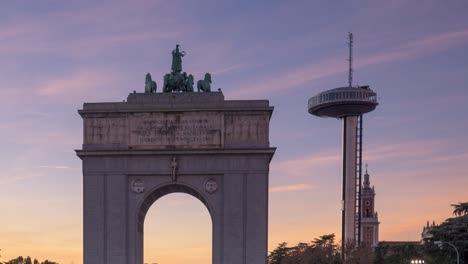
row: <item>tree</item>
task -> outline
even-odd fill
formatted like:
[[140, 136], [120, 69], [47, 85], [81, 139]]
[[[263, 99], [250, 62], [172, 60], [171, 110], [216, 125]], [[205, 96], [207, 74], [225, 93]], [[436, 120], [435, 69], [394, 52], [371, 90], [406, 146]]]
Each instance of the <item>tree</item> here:
[[452, 204], [451, 206], [455, 207], [454, 208], [453, 214], [457, 216], [467, 215], [468, 213], [468, 202], [463, 202], [465, 203]]
[[[21, 256], [3, 263], [4, 264], [57, 264], [59, 263], [47, 260], [40, 262], [36, 259], [35, 258], [33, 262], [31, 259], [31, 257], [27, 256], [29, 257], [24, 258]], [[0, 263], [2, 263], [1, 261]]]
[[370, 264], [374, 263], [374, 255], [373, 248], [369, 245], [364, 243], [358, 246], [356, 246], [355, 242], [348, 242], [347, 244], [346, 242], [345, 255], [346, 257], [344, 263], [347, 264]]
[[287, 247], [287, 243], [285, 242], [281, 243], [280, 243], [276, 249], [272, 251], [268, 257], [268, 263], [271, 264], [281, 264], [284, 259], [288, 256], [289, 252], [291, 249]]
[[424, 258], [421, 248], [421, 245], [414, 244], [410, 243], [402, 243], [394, 245], [384, 244], [379, 244], [375, 249], [375, 257], [374, 264], [392, 264], [409, 263], [413, 259], [419, 259]]
[[291, 247], [287, 247], [287, 243], [282, 243], [274, 250], [270, 254], [268, 258], [269, 260], [269, 264], [341, 264], [340, 253], [339, 249], [334, 240], [336, 235], [332, 234], [329, 234], [321, 236], [310, 243], [298, 243], [297, 246]]
[[313, 241], [311, 245], [312, 250], [311, 251], [310, 258], [308, 263], [342, 263], [341, 258], [340, 249], [335, 243], [335, 234], [327, 234], [321, 236]]
[[22, 256], [20, 256], [7, 262], [4, 263], [6, 264], [24, 264], [24, 260]]
[[40, 263], [42, 264], [57, 264], [59, 263], [52, 261], [46, 260], [42, 262]]
[[425, 251], [428, 258], [435, 259], [437, 260], [437, 263], [444, 263], [451, 262], [455, 261], [456, 255], [455, 251], [450, 246], [445, 246], [441, 249], [437, 246], [433, 244], [433, 241], [442, 240], [454, 244], [460, 253], [461, 263], [463, 263], [464, 254], [468, 249], [468, 214], [464, 214], [464, 215], [453, 218], [446, 219], [444, 222], [437, 226], [434, 226], [430, 232], [434, 237], [430, 240], [426, 241], [425, 246]]

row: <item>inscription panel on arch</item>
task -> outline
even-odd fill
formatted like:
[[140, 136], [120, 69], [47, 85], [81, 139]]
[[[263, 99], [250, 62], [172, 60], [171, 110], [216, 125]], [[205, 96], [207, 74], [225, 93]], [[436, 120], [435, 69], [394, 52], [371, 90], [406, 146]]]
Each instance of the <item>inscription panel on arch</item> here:
[[129, 146], [133, 148], [147, 148], [170, 149], [180, 148], [185, 149], [210, 148], [222, 148], [223, 144], [223, 114], [219, 112], [179, 112], [177, 113], [146, 113], [132, 114], [129, 118]]

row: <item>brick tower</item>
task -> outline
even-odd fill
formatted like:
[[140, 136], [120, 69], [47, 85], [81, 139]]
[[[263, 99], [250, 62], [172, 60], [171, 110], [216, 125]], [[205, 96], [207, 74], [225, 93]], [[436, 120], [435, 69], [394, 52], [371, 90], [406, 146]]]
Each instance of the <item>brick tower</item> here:
[[362, 245], [366, 244], [375, 247], [378, 242], [379, 226], [378, 215], [375, 209], [375, 191], [374, 186], [370, 187], [369, 175], [367, 171], [367, 164], [366, 166], [366, 172], [364, 176], [364, 180], [362, 188], [362, 202], [361, 209], [362, 207], [361, 230], [362, 230], [361, 237]]

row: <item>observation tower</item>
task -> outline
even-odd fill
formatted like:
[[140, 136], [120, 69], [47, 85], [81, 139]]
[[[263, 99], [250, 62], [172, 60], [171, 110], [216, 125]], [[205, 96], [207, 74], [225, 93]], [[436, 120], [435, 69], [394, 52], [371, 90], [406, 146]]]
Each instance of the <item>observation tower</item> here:
[[[342, 248], [345, 248], [345, 243], [355, 243], [359, 245], [361, 238], [361, 201], [362, 143], [363, 121], [363, 114], [373, 111], [378, 104], [377, 99], [377, 95], [368, 85], [362, 86], [352, 86], [352, 57], [353, 35], [349, 32], [349, 83], [347, 87], [340, 87], [322, 92], [310, 98], [308, 102], [308, 112], [313, 115], [320, 117], [330, 117], [342, 119], [343, 127], [343, 140], [342, 145], [343, 149], [342, 188]], [[342, 257], [344, 257], [344, 252], [342, 249]]]

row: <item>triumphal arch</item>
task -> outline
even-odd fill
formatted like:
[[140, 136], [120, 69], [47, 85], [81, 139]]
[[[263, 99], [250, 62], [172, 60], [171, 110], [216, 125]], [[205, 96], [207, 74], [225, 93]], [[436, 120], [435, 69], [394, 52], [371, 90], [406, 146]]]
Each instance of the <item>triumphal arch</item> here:
[[[156, 84], [148, 73], [145, 91], [141, 93], [132, 92], [124, 102], [94, 103], [85, 103], [79, 113], [83, 119], [83, 147], [76, 152], [83, 162], [84, 208], [84, 264], [143, 264], [143, 244], [145, 215], [152, 204], [164, 195], [176, 192], [187, 193], [199, 199], [208, 209], [212, 222], [212, 260], [214, 264], [252, 264], [267, 263], [268, 205], [268, 182], [269, 164], [275, 151], [269, 144], [269, 122], [273, 109], [267, 100], [225, 100], [222, 91], [211, 91], [211, 76], [197, 83], [198, 93], [193, 88], [193, 76], [182, 72], [181, 57], [186, 53], [180, 53], [178, 47], [173, 53], [173, 71], [165, 76], [162, 92], [158, 92]], [[191, 225], [189, 218], [186, 225]]]

